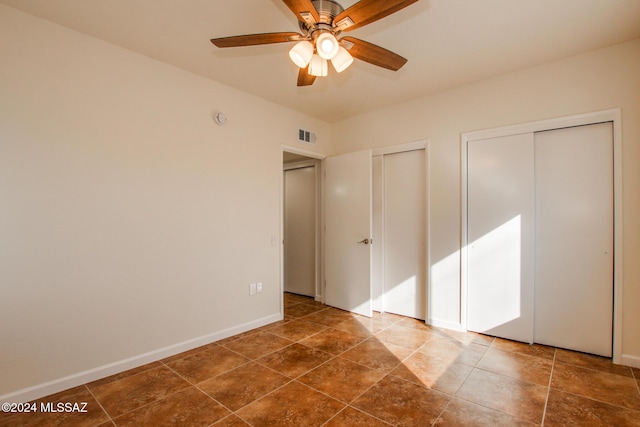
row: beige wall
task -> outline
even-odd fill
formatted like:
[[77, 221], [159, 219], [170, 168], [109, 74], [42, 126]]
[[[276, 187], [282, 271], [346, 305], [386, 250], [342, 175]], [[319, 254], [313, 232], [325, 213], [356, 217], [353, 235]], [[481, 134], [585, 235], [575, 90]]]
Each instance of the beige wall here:
[[[317, 131], [318, 146], [299, 145], [303, 150], [328, 151], [330, 125], [222, 85], [0, 5], [0, 297], [0, 396], [53, 381], [53, 386], [22, 395], [27, 397], [140, 363], [166, 353], [280, 318], [280, 247], [270, 241], [280, 242], [281, 143], [296, 147], [298, 126]], [[212, 118], [215, 111], [225, 111], [229, 120], [225, 127], [216, 126]], [[262, 280], [265, 292], [249, 297], [248, 284]]]
[[332, 154], [336, 154], [418, 140], [429, 139], [431, 148], [430, 168], [432, 301], [430, 314], [435, 323], [455, 325], [460, 322], [460, 275], [459, 271], [460, 227], [460, 133], [620, 107], [622, 111], [624, 236], [624, 292], [622, 353], [625, 361], [640, 366], [640, 236], [640, 100], [640, 39], [630, 42], [512, 73], [352, 118], [332, 125]]

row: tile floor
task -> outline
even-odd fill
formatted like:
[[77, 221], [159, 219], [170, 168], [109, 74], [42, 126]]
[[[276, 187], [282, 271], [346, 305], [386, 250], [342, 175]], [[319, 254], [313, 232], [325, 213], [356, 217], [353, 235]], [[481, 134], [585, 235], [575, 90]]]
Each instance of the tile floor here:
[[380, 313], [369, 319], [316, 303], [309, 298], [285, 294], [285, 320], [42, 399], [46, 402], [88, 402], [88, 413], [0, 415], [0, 426], [30, 426], [61, 425], [84, 426], [281, 426], [530, 426], [640, 426], [640, 370], [614, 365], [607, 359], [539, 345], [532, 346], [472, 333], [459, 333], [430, 327], [414, 319]]

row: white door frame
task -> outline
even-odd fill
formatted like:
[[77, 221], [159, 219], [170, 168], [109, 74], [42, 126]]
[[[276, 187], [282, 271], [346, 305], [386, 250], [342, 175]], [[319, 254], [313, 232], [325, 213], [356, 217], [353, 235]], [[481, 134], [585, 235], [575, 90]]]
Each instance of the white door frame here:
[[280, 260], [280, 312], [284, 316], [284, 222], [284, 191], [285, 185], [284, 180], [285, 176], [284, 173], [287, 168], [296, 168], [308, 166], [315, 166], [317, 188], [316, 193], [317, 197], [316, 226], [316, 266], [315, 301], [323, 301], [323, 290], [320, 284], [324, 282], [324, 258], [323, 241], [321, 237], [321, 226], [324, 221], [324, 201], [322, 196], [324, 183], [322, 177], [323, 166], [322, 161], [327, 157], [326, 155], [286, 145], [281, 145], [281, 156], [286, 152], [296, 154], [310, 158], [310, 160], [304, 160], [292, 163], [286, 166], [281, 161], [280, 216], [279, 256]]
[[461, 137], [461, 255], [461, 287], [460, 320], [463, 330], [467, 330], [467, 284], [468, 280], [467, 269], [468, 264], [467, 239], [467, 175], [468, 163], [467, 150], [469, 141], [526, 133], [530, 133], [548, 130], [606, 122], [613, 122], [613, 143], [614, 203], [614, 275], [613, 279], [614, 293], [613, 322], [613, 362], [618, 364], [622, 362], [622, 316], [623, 294], [623, 246], [622, 175], [622, 137], [621, 108], [613, 109], [521, 124], [485, 130], [463, 133]]
[[[287, 186], [287, 180], [286, 173], [296, 170], [313, 168], [313, 180], [314, 180], [312, 197], [314, 200], [315, 207], [312, 218], [313, 222], [314, 263], [313, 282], [313, 294], [314, 300], [318, 295], [319, 272], [318, 259], [319, 242], [318, 237], [319, 209], [318, 205], [319, 201], [319, 182], [320, 178], [319, 169], [319, 160], [315, 159], [304, 160], [287, 163], [283, 165], [285, 185], [283, 193], [284, 203], [288, 203]], [[285, 227], [283, 227], [283, 249], [285, 252], [283, 259], [284, 270], [283, 281], [284, 286], [286, 290], [286, 282], [287, 258], [286, 249], [288, 244], [286, 235], [287, 231], [286, 225], [287, 221], [286, 208], [283, 211], [283, 219], [285, 223]]]

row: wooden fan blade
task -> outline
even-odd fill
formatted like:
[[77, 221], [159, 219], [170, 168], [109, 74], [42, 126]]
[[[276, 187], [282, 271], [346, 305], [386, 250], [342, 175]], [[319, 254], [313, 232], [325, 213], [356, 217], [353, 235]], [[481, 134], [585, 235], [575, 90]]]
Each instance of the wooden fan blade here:
[[305, 68], [301, 68], [298, 75], [297, 86], [308, 86], [313, 84], [316, 78], [316, 76], [310, 75], [308, 72], [308, 66]]
[[278, 43], [296, 41], [304, 39], [304, 35], [294, 32], [279, 32], [275, 33], [268, 33], [244, 35], [226, 37], [211, 39], [211, 42], [218, 47], [221, 48], [248, 46]]
[[343, 31], [349, 31], [363, 26], [392, 14], [418, 1], [419, 0], [361, 0], [347, 9], [334, 18], [334, 25], [341, 26], [339, 22], [348, 17], [353, 22], [352, 26], [344, 27]]
[[408, 60], [395, 53], [374, 44], [352, 37], [343, 37], [340, 41], [345, 42], [345, 47], [352, 44], [352, 45], [348, 50], [353, 57], [378, 66], [394, 71], [399, 70]]
[[311, 0], [282, 0], [296, 16], [300, 21], [304, 22], [308, 22], [308, 14], [310, 14], [315, 22], [320, 22], [320, 17], [317, 11], [311, 2]]

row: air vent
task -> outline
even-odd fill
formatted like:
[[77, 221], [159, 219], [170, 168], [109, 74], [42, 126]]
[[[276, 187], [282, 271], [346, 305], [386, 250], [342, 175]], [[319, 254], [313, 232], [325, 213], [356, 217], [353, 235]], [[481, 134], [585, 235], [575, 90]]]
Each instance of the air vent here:
[[298, 140], [305, 143], [311, 144], [315, 144], [316, 142], [316, 133], [314, 132], [302, 129], [298, 129]]

